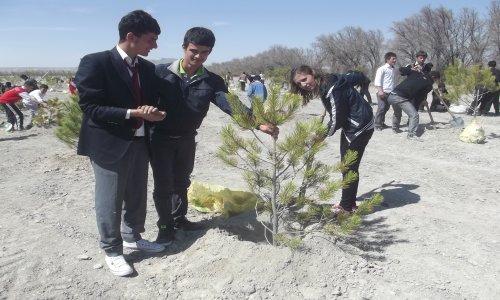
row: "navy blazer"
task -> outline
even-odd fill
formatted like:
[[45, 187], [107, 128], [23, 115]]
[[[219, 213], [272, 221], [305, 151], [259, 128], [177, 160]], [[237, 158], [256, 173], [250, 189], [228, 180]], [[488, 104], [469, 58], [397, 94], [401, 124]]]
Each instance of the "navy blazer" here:
[[[126, 65], [116, 48], [110, 50], [86, 55], [81, 60], [75, 78], [75, 82], [80, 97], [79, 104], [83, 114], [83, 118], [79, 138], [77, 153], [86, 156], [97, 162], [108, 164], [116, 163], [123, 157], [134, 138], [136, 118], [125, 119], [127, 109], [137, 108], [138, 104], [132, 85], [131, 79]], [[142, 97], [142, 104], [154, 105], [157, 101], [155, 65], [139, 56], [139, 75]], [[148, 141], [148, 122], [144, 122], [146, 139]]]

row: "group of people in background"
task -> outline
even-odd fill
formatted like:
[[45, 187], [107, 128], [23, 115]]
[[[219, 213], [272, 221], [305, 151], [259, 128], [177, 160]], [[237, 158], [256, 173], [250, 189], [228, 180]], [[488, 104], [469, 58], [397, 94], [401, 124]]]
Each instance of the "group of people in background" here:
[[[2, 89], [2, 93], [0, 96], [0, 102], [6, 114], [7, 123], [4, 127], [6, 132], [11, 132], [15, 130], [20, 130], [31, 129], [33, 126], [33, 120], [40, 106], [47, 107], [44, 98], [49, 87], [45, 84], [38, 85], [37, 81], [33, 79], [29, 79], [26, 75], [21, 75], [21, 79], [25, 80], [23, 85], [17, 86], [11, 86], [7, 89]], [[18, 105], [19, 102], [29, 110], [28, 121], [24, 122], [24, 117], [23, 113]], [[27, 126], [23, 125], [27, 122]]]
[[471, 104], [471, 105], [467, 111], [467, 114], [471, 115], [475, 113], [479, 116], [488, 114], [493, 105], [494, 111], [494, 116], [500, 116], [500, 105], [499, 101], [500, 93], [500, 89], [498, 88], [500, 83], [500, 70], [496, 68], [496, 61], [489, 61], [487, 65], [495, 79], [495, 82], [497, 89], [492, 91], [482, 86], [476, 86], [475, 99]]

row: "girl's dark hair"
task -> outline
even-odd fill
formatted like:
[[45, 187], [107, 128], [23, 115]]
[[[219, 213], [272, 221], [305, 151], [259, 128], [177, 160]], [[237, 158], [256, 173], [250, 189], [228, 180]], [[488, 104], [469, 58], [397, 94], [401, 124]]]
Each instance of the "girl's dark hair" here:
[[161, 31], [160, 27], [156, 20], [148, 13], [142, 10], [135, 10], [122, 17], [118, 25], [119, 34], [120, 42], [125, 41], [127, 33], [131, 32], [138, 37], [142, 36], [143, 34], [152, 33], [159, 35]]
[[182, 45], [184, 48], [188, 46], [189, 43], [208, 47], [213, 48], [215, 44], [215, 36], [211, 30], [203, 27], [193, 27], [186, 32], [184, 38], [183, 45]]
[[[322, 81], [323, 75], [320, 71], [312, 68], [312, 67], [305, 65], [300, 66], [292, 69], [290, 73], [289, 81], [290, 87], [290, 92], [294, 94], [298, 94], [302, 96], [303, 100], [303, 105], [308, 104], [311, 100], [319, 95], [319, 91], [320, 85]], [[294, 80], [294, 78], [297, 73], [308, 75], [313, 75], [314, 79], [316, 83], [315, 89], [312, 91], [308, 91], [301, 88]]]

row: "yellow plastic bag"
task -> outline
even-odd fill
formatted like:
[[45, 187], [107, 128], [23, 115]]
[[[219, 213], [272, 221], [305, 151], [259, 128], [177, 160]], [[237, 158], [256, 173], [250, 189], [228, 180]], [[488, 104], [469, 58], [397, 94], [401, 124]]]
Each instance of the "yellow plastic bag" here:
[[483, 128], [479, 125], [477, 123], [475, 118], [474, 117], [471, 124], [465, 127], [465, 128], [460, 135], [459, 138], [461, 141], [469, 143], [480, 143], [484, 142], [485, 138], [485, 132]]
[[258, 196], [252, 193], [243, 191], [233, 191], [222, 186], [207, 184], [208, 183], [193, 182], [188, 191], [188, 198], [192, 207], [201, 212], [216, 212], [220, 213], [225, 217], [229, 217], [244, 212], [249, 211], [254, 209], [256, 205], [260, 200]]

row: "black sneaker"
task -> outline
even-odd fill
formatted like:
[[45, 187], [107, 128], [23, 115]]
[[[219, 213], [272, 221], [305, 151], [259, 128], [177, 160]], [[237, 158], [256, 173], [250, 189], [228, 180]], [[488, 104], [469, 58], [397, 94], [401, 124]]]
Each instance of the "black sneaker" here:
[[28, 124], [26, 127], [26, 130], [28, 130], [32, 128], [34, 126], [32, 124]]
[[158, 236], [155, 242], [158, 244], [165, 246], [169, 246], [174, 241], [175, 237], [175, 232], [174, 228], [160, 228], [158, 234]]
[[392, 132], [396, 134], [398, 134], [402, 132], [403, 131], [398, 128], [392, 128]]
[[197, 231], [205, 229], [205, 227], [199, 223], [189, 221], [184, 215], [183, 217], [177, 218], [175, 221], [174, 225], [176, 229], [178, 229], [186, 231]]

